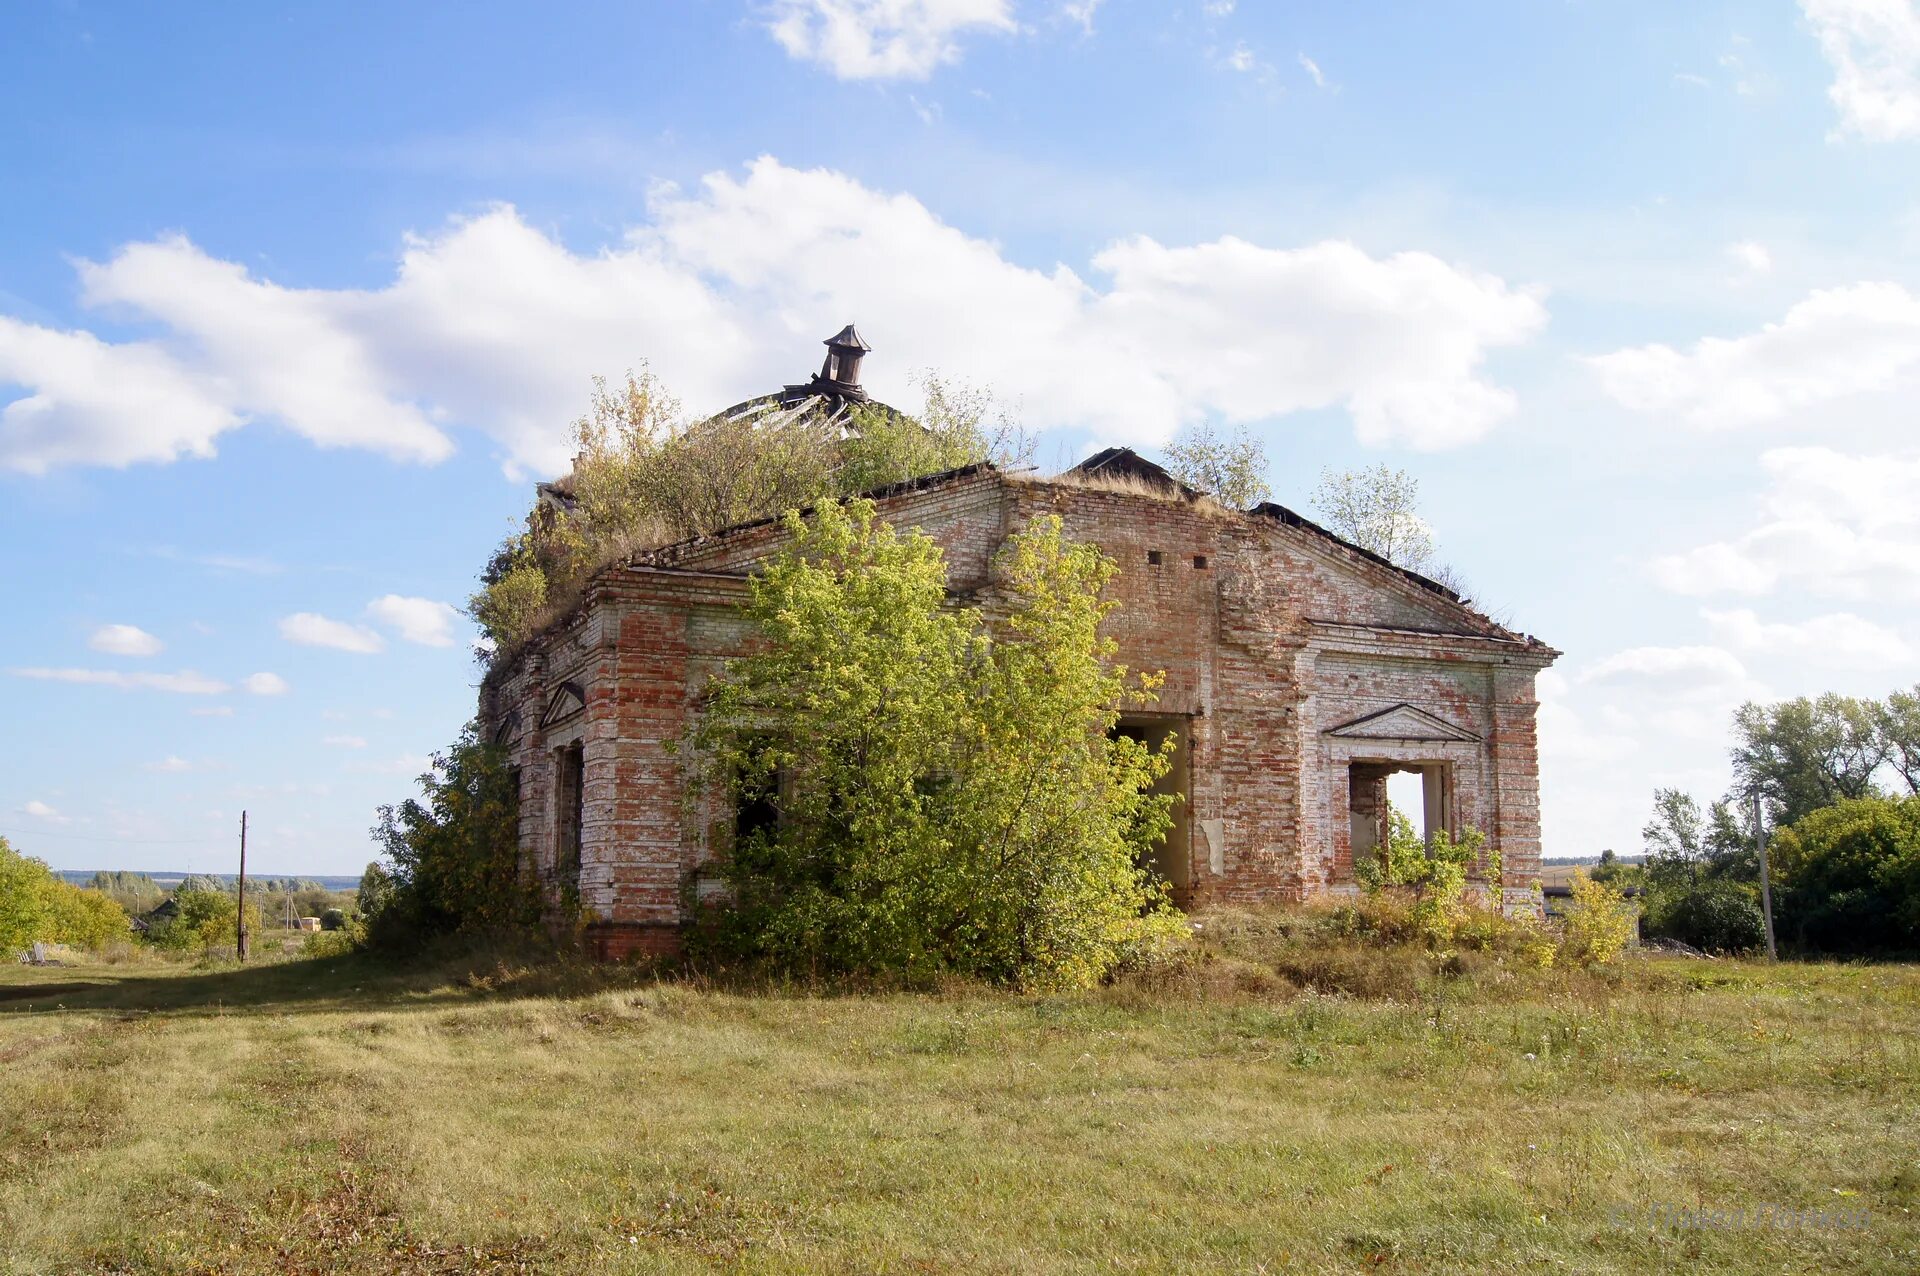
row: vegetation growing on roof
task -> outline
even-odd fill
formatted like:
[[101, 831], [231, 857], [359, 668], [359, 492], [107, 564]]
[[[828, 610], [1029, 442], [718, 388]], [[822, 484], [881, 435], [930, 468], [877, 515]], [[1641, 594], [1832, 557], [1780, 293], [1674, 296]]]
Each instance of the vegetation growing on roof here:
[[644, 368], [615, 387], [597, 379], [588, 410], [572, 427], [578, 455], [570, 476], [543, 489], [521, 531], [503, 541], [488, 563], [468, 608], [495, 653], [513, 650], [575, 602], [593, 572], [637, 552], [796, 508], [983, 461], [1017, 465], [1030, 457], [1031, 443], [998, 409], [991, 395], [926, 374], [920, 378], [925, 405], [912, 417], [881, 404], [808, 398], [794, 404], [760, 399], [708, 419], [688, 422], [678, 401]]

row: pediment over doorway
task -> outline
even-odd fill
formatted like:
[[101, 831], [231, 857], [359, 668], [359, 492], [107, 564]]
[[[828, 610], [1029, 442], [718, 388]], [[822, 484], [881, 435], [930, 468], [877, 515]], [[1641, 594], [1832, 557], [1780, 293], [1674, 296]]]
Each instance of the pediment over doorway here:
[[550, 727], [585, 709], [584, 689], [577, 683], [569, 681], [562, 684], [550, 698], [541, 719], [542, 728]]
[[1480, 737], [1410, 704], [1402, 703], [1327, 729], [1324, 734], [1338, 738], [1425, 742], [1477, 742]]

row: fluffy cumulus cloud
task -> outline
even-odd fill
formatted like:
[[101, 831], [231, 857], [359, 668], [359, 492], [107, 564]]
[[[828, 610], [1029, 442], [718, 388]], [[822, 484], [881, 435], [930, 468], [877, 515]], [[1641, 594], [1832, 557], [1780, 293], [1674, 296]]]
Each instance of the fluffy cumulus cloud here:
[[[778, 0], [767, 13], [767, 29], [791, 57], [820, 64], [842, 80], [925, 79], [941, 65], [957, 62], [962, 54], [961, 37], [988, 33], [1008, 34], [1019, 30], [1010, 0]], [[1094, 4], [1066, 5], [1066, 12], [1090, 28]]]
[[[617, 373], [644, 357], [694, 409], [712, 409], [810, 374], [825, 334], [852, 318], [878, 347], [865, 379], [881, 398], [913, 407], [907, 374], [922, 367], [992, 388], [1034, 427], [1079, 426], [1115, 441], [1152, 444], [1202, 417], [1249, 421], [1307, 409], [1344, 409], [1364, 442], [1442, 448], [1478, 438], [1514, 409], [1513, 395], [1485, 373], [1488, 351], [1528, 341], [1547, 321], [1540, 293], [1417, 251], [1376, 257], [1344, 241], [1275, 248], [1229, 237], [1189, 246], [1126, 238], [1095, 254], [1088, 277], [1062, 264], [1042, 271], [1009, 260], [996, 245], [946, 224], [913, 197], [879, 192], [834, 172], [796, 170], [766, 157], [739, 174], [711, 174], [695, 192], [658, 192], [650, 220], [601, 252], [574, 253], [503, 206], [407, 242], [392, 283], [371, 291], [284, 289], [177, 238], [133, 245], [83, 271], [86, 300], [158, 331], [147, 343], [104, 347], [107, 357], [148, 359], [218, 409], [191, 431], [159, 428], [187, 393], [156, 390], [103, 404], [93, 377], [44, 376], [32, 358], [0, 367], [0, 379], [25, 386], [30, 410], [0, 418], [0, 465], [35, 471], [65, 463], [122, 464], [209, 453], [217, 433], [249, 421], [274, 421], [323, 446], [357, 446], [420, 462], [446, 455], [451, 425], [478, 427], [497, 443], [511, 472], [556, 473], [570, 457], [568, 430], [594, 374]], [[34, 414], [85, 414], [86, 430], [29, 428]]]
[[152, 656], [163, 650], [164, 644], [155, 636], [135, 626], [123, 624], [107, 624], [96, 629], [90, 637], [88, 645], [94, 650], [109, 654], [138, 657]]
[[251, 694], [261, 696], [276, 696], [284, 694], [290, 690], [289, 684], [279, 675], [269, 672], [258, 672], [246, 676], [241, 683], [242, 689]]
[[301, 612], [286, 616], [279, 622], [279, 631], [282, 637], [295, 644], [327, 648], [360, 654], [373, 654], [384, 650], [385, 641], [378, 633], [368, 627], [337, 620], [313, 612]]
[[1815, 31], [1835, 77], [1828, 93], [1840, 115], [1840, 131], [1872, 141], [1893, 141], [1920, 138], [1920, 4], [1913, 0], [1801, 0], [1801, 7]]
[[1699, 596], [1722, 594], [1764, 596], [1786, 586], [1815, 596], [1886, 602], [1920, 601], [1920, 507], [1911, 496], [1920, 484], [1920, 454], [1852, 455], [1825, 448], [1798, 447], [1770, 449], [1760, 458], [1768, 479], [1757, 524], [1741, 534], [1654, 559], [1651, 570], [1656, 581], [1671, 592]]
[[27, 801], [20, 810], [23, 814], [52, 823], [66, 823], [70, 820], [56, 808], [42, 801], [36, 799]]
[[376, 622], [396, 632], [405, 641], [433, 647], [447, 647], [454, 644], [453, 626], [459, 614], [450, 604], [424, 598], [389, 594], [373, 601], [367, 608], [367, 615]]
[[1783, 319], [1741, 337], [1703, 339], [1684, 352], [1664, 343], [1626, 349], [1590, 359], [1610, 397], [1632, 410], [1681, 419], [1706, 429], [1770, 424], [1798, 410], [1819, 407], [1853, 395], [1911, 388], [1920, 370], [1920, 300], [1896, 282], [1868, 282], [1814, 292], [1788, 310]]

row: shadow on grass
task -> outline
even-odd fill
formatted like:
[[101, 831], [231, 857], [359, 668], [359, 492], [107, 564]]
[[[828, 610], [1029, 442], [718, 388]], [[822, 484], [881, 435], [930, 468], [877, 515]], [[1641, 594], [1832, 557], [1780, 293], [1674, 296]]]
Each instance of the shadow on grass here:
[[428, 1010], [485, 1000], [588, 995], [609, 988], [656, 982], [660, 975], [644, 968], [595, 966], [574, 955], [551, 951], [466, 947], [403, 957], [366, 953], [196, 968], [160, 962], [122, 966], [102, 964], [13, 972], [0, 968], [0, 1015], [111, 1011], [187, 1014], [273, 1014], [291, 1012]]

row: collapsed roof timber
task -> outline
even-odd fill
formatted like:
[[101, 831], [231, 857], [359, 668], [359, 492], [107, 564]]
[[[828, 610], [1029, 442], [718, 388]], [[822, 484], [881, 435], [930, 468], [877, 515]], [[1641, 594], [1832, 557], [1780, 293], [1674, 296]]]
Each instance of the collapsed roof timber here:
[[[999, 595], [990, 564], [1004, 538], [1044, 513], [1060, 515], [1067, 536], [1096, 544], [1120, 567], [1109, 590], [1120, 605], [1107, 622], [1124, 665], [1167, 674], [1155, 711], [1123, 718], [1122, 729], [1175, 744], [1176, 818], [1153, 863], [1183, 904], [1288, 900], [1355, 891], [1354, 862], [1385, 837], [1387, 776], [1404, 771], [1420, 775], [1426, 829], [1482, 830], [1503, 876], [1480, 884], [1511, 909], [1538, 910], [1539, 833], [1534, 677], [1560, 653], [1477, 612], [1450, 589], [1351, 544], [1279, 504], [1231, 511], [1128, 449], [1107, 449], [1056, 478], [1010, 473], [979, 463], [870, 492], [882, 520], [922, 530], [945, 550], [950, 590], [993, 612]], [[507, 749], [520, 786], [520, 853], [557, 900], [564, 886], [593, 914], [590, 938], [604, 956], [675, 948], [689, 898], [698, 898], [731, 823], [687, 804], [685, 764], [675, 749], [704, 684], [750, 637], [741, 610], [750, 573], [786, 539], [779, 520], [764, 518], [642, 553], [597, 573], [575, 608], [496, 665], [481, 689], [482, 726]], [[766, 398], [834, 413], [851, 401], [865, 344], [851, 326], [833, 339], [821, 375]]]

